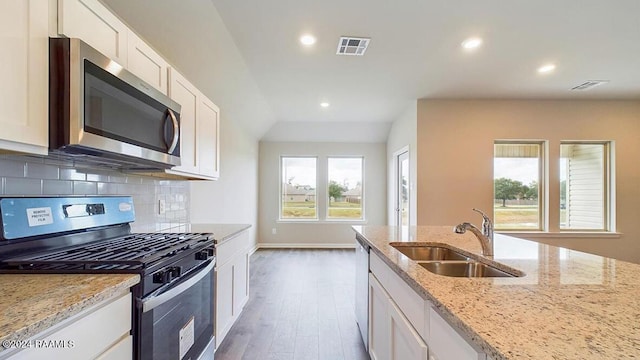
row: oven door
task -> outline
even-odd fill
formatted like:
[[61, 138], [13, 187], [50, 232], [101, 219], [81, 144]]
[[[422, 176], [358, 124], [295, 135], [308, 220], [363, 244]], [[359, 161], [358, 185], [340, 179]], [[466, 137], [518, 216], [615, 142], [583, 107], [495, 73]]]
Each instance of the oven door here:
[[200, 269], [173, 284], [168, 288], [139, 300], [141, 314], [139, 323], [137, 324], [138, 358], [144, 360], [186, 359], [197, 360], [213, 360], [215, 347], [214, 334], [214, 260], [203, 264]]

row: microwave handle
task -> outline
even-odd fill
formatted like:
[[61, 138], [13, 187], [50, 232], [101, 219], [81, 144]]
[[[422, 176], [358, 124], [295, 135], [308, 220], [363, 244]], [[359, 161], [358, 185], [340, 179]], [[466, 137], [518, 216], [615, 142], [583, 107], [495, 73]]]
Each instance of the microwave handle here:
[[176, 117], [174, 113], [171, 109], [167, 109], [168, 114], [169, 114], [168, 118], [170, 118], [172, 122], [173, 128], [173, 139], [172, 139], [170, 144], [166, 144], [168, 148], [167, 152], [170, 154], [174, 151], [178, 143], [179, 137], [179, 124]]

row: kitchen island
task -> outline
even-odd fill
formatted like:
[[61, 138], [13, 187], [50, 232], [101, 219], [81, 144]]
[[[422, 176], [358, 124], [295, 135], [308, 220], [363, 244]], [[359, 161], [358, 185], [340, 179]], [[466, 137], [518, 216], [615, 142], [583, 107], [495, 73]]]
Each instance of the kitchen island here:
[[[495, 256], [487, 262], [494, 261], [522, 272], [525, 276], [509, 278], [464, 278], [441, 276], [430, 272], [398, 251], [389, 243], [398, 242], [429, 242], [457, 248], [470, 255], [481, 256], [481, 244], [472, 233], [454, 234], [451, 226], [390, 227], [384, 226], [354, 226], [355, 234], [371, 246], [372, 257], [378, 257], [416, 293], [436, 310], [456, 332], [460, 334], [474, 347], [495, 360], [508, 359], [619, 359], [640, 357], [640, 269], [639, 265], [498, 234], [495, 235]], [[424, 339], [429, 347], [429, 339]]]

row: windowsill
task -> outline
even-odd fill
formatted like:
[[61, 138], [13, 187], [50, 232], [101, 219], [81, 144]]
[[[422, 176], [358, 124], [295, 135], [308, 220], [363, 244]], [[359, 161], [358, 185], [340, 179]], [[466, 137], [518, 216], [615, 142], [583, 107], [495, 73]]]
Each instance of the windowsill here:
[[496, 231], [496, 233], [516, 237], [521, 236], [525, 236], [528, 238], [620, 238], [623, 233], [615, 232], [597, 232], [575, 231], [549, 232], [537, 231]]
[[336, 224], [359, 225], [365, 225], [369, 222], [366, 220], [352, 220], [344, 219], [346, 220], [334, 219], [315, 220], [309, 219], [300, 220], [286, 219], [278, 219], [275, 223], [286, 224]]

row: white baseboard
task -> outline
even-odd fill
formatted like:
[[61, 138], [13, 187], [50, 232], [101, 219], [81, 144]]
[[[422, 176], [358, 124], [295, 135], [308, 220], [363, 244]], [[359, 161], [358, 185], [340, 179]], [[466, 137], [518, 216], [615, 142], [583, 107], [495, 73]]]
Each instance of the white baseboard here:
[[355, 241], [354, 243], [341, 244], [339, 243], [258, 243], [257, 248], [273, 249], [273, 248], [296, 249], [300, 248], [301, 249], [352, 249], [356, 247]]
[[249, 251], [249, 256], [250, 256], [254, 253], [259, 249], [259, 244], [255, 244]]

